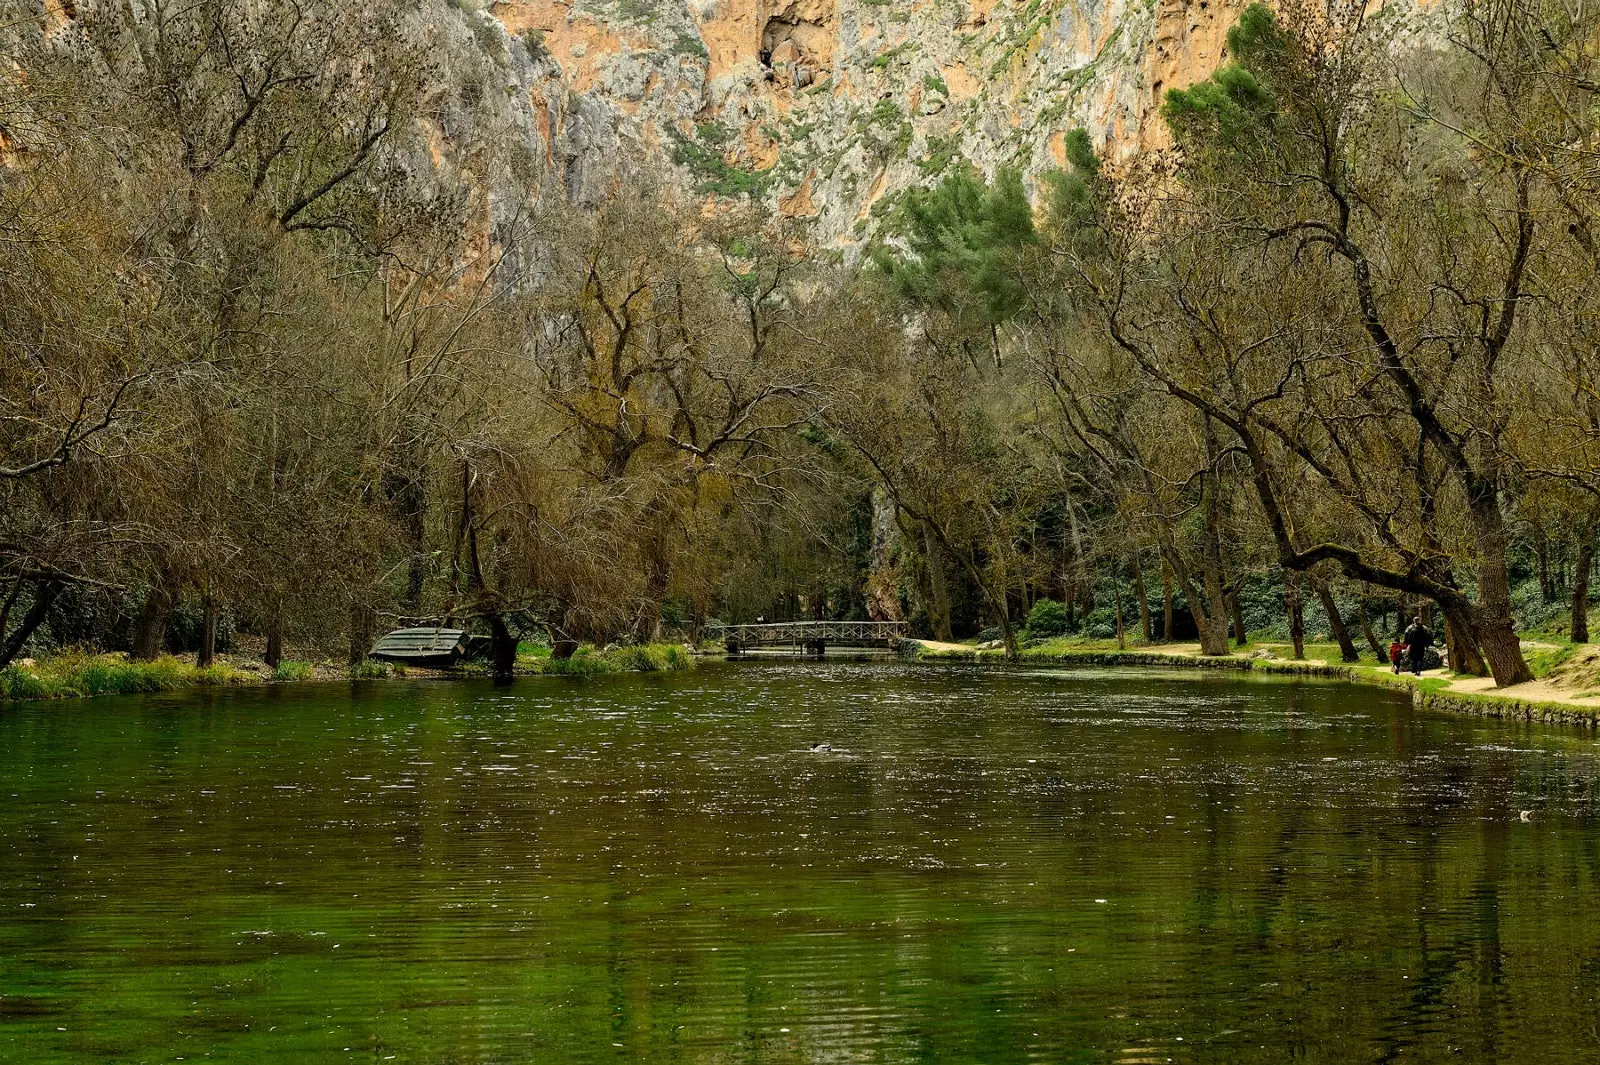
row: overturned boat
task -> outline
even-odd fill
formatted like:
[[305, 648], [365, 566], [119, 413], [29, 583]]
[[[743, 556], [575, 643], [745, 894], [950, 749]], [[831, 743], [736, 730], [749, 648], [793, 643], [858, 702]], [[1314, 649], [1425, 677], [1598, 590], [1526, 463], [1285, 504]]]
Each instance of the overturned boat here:
[[487, 656], [490, 644], [489, 637], [473, 635], [461, 629], [437, 627], [419, 627], [395, 630], [380, 638], [369, 651], [369, 657], [390, 663], [435, 669], [447, 669], [455, 667], [466, 661], [482, 659]]

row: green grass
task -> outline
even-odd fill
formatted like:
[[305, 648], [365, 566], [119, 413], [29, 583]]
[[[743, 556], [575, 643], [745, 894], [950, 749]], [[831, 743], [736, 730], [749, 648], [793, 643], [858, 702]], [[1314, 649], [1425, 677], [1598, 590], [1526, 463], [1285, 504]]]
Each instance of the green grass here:
[[1546, 637], [1547, 642], [1557, 643], [1558, 646], [1547, 648], [1524, 648], [1524, 656], [1526, 661], [1536, 678], [1542, 679], [1570, 660], [1578, 648], [1563, 638], [1550, 639]]
[[283, 660], [279, 663], [274, 672], [273, 679], [282, 682], [302, 681], [310, 678], [313, 674], [313, 666], [310, 662]]
[[612, 674], [630, 672], [667, 672], [693, 668], [693, 658], [685, 647], [674, 644], [653, 644], [647, 645], [618, 647], [605, 650], [582, 648], [572, 657], [567, 659], [544, 658], [536, 663], [538, 672], [547, 675], [576, 676]]
[[219, 686], [245, 682], [249, 676], [222, 664], [202, 669], [167, 655], [146, 663], [133, 661], [120, 654], [89, 654], [67, 652], [28, 666], [14, 664], [0, 671], [0, 697], [17, 700], [69, 698], [113, 694], [135, 694], [168, 691], [194, 686]]
[[389, 663], [368, 659], [351, 666], [348, 674], [351, 680], [379, 679], [389, 677], [394, 672]]

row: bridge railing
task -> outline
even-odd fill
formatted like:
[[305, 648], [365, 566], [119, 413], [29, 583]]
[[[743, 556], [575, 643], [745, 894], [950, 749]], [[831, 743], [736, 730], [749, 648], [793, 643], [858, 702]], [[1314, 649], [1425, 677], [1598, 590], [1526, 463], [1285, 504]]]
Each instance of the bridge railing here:
[[787, 622], [713, 626], [708, 631], [709, 636], [732, 647], [823, 644], [839, 646], [892, 646], [909, 634], [908, 626], [901, 622], [834, 621], [793, 621]]

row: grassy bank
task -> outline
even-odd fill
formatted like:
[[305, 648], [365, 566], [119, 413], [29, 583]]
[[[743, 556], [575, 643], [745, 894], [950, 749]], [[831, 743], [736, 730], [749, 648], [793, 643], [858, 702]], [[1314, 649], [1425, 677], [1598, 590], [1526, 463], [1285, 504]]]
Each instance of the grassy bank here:
[[[1120, 650], [1114, 640], [1059, 638], [1035, 643], [1021, 650], [1021, 661], [1085, 666], [1219, 669], [1317, 677], [1410, 691], [1415, 704], [1432, 709], [1491, 717], [1600, 727], [1600, 646], [1572, 644], [1552, 635], [1524, 640], [1524, 654], [1537, 679], [1526, 684], [1497, 689], [1491, 680], [1432, 669], [1419, 677], [1408, 673], [1394, 674], [1388, 665], [1377, 663], [1368, 651], [1359, 663], [1344, 663], [1337, 643], [1306, 644], [1304, 660], [1292, 659], [1290, 647], [1273, 641], [1253, 641], [1221, 657], [1201, 656], [1197, 644], [1132, 644]], [[999, 650], [944, 644], [924, 645], [915, 655], [920, 660], [1002, 662], [1003, 654]]]
[[[475, 663], [451, 672], [401, 667], [370, 660], [350, 667], [330, 661], [286, 660], [274, 668], [249, 656], [231, 656], [206, 669], [177, 656], [164, 656], [149, 662], [133, 661], [121, 653], [98, 654], [70, 651], [36, 660], [28, 659], [0, 670], [0, 700], [41, 700], [166, 692], [191, 688], [298, 682], [487, 675], [484, 667]], [[687, 648], [667, 644], [603, 649], [581, 648], [570, 660], [550, 659], [548, 648], [521, 647], [517, 667], [518, 675], [584, 676], [637, 672], [666, 672], [693, 668], [693, 659]]]
[[99, 654], [65, 653], [28, 664], [13, 664], [0, 671], [0, 697], [14, 700], [71, 698], [113, 694], [134, 694], [170, 691], [189, 687], [218, 686], [247, 683], [254, 677], [227, 664], [203, 668], [168, 655], [148, 662], [134, 662], [119, 654]]
[[691, 669], [694, 665], [694, 658], [686, 647], [675, 644], [652, 644], [601, 649], [582, 647], [569, 659], [551, 658], [549, 649], [524, 645], [519, 649], [518, 672], [538, 675], [565, 676], [601, 675], [632, 672], [667, 672]]

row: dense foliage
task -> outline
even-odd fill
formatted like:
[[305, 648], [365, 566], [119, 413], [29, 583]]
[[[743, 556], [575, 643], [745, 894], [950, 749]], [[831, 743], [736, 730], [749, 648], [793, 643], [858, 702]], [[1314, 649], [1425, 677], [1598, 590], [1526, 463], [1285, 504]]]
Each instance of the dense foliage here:
[[1529, 675], [1515, 629], [1536, 626], [1584, 639], [1600, 494], [1595, 15], [1529, 0], [1470, 1], [1414, 13], [1341, 2], [1247, 8], [1214, 77], [1165, 97], [1170, 149], [1103, 159], [1084, 130], [1066, 136], [1067, 169], [1035, 178], [961, 170], [909, 196], [858, 269], [806, 250], [804, 234], [745, 205], [708, 216], [644, 173], [596, 206], [566, 203], [539, 153], [487, 118], [461, 122], [434, 58], [456, 12], [377, 3], [205, 0], [139, 12], [102, 2], [24, 12], [0, 28], [16, 67], [0, 87], [0, 665], [54, 645], [127, 651], [140, 660], [187, 648], [206, 666], [236, 627], [280, 663], [285, 642], [345, 646], [356, 661], [385, 624], [452, 617], [494, 636], [498, 668], [534, 633], [566, 661], [581, 643], [641, 643], [718, 618], [901, 617], [943, 640], [989, 628], [1015, 654], [1020, 632], [1198, 640], [1208, 654], [1265, 627], [1376, 653], [1407, 614], [1438, 609], [1454, 665], [1511, 683]]

